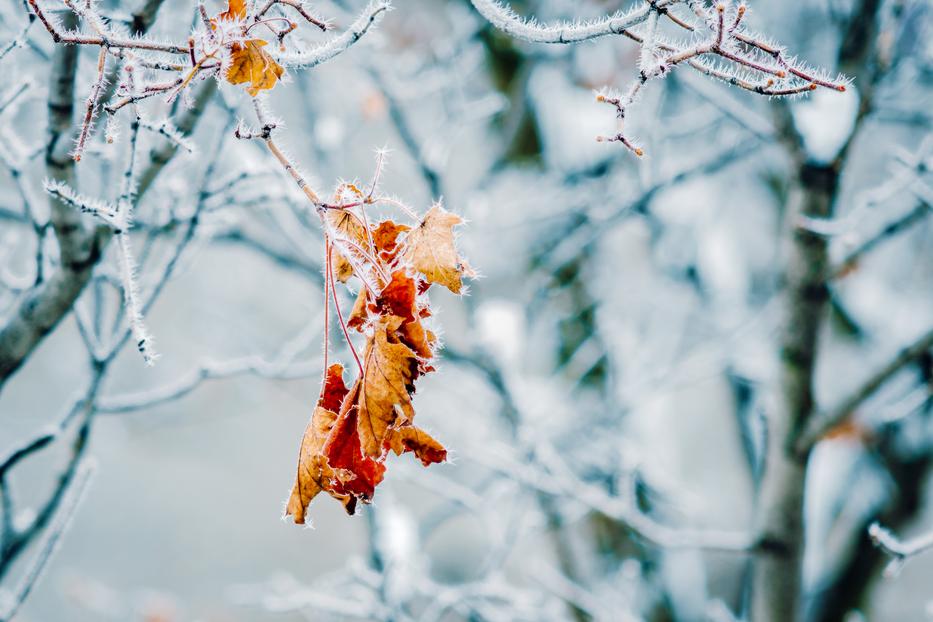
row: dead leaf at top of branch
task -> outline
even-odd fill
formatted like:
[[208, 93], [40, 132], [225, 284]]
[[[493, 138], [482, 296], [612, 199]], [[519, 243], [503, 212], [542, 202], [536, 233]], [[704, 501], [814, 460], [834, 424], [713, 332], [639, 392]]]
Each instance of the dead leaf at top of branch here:
[[230, 84], [250, 83], [247, 91], [251, 97], [256, 97], [260, 90], [272, 89], [284, 73], [284, 69], [263, 48], [268, 43], [261, 39], [250, 39], [241, 43], [233, 43], [231, 47], [231, 61], [225, 77]]

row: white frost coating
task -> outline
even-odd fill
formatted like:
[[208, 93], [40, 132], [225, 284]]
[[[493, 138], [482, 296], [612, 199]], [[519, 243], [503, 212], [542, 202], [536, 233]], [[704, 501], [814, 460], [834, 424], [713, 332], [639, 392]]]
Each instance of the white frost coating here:
[[153, 340], [144, 323], [135, 272], [136, 268], [128, 238], [128, 234], [124, 231], [117, 235], [119, 243], [119, 260], [121, 279], [123, 287], [125, 304], [129, 325], [138, 350], [143, 356], [145, 363], [149, 366], [154, 365], [158, 356], [153, 346]]
[[814, 91], [810, 97], [795, 104], [792, 108], [797, 127], [803, 138], [808, 154], [818, 162], [828, 162], [835, 158], [851, 134], [858, 113], [859, 99], [857, 88], [850, 85], [844, 92], [821, 90]]
[[610, 16], [591, 21], [577, 22], [563, 22], [552, 25], [539, 24], [533, 20], [525, 19], [518, 15], [508, 6], [493, 0], [471, 0], [472, 4], [483, 17], [497, 28], [507, 34], [530, 42], [541, 43], [574, 43], [614, 34], [621, 34], [626, 30], [645, 21], [648, 16], [650, 8], [648, 4], [628, 11], [620, 11]]
[[358, 41], [369, 30], [381, 13], [391, 9], [391, 0], [375, 0], [370, 2], [346, 31], [329, 41], [303, 53], [288, 53], [277, 56], [276, 60], [284, 66], [308, 68], [314, 67], [331, 59], [345, 51]]
[[81, 195], [64, 182], [48, 179], [43, 182], [45, 192], [55, 197], [60, 201], [84, 213], [93, 215], [118, 231], [126, 228], [126, 223], [119, 211], [115, 206], [100, 200]]
[[154, 122], [143, 120], [141, 126], [152, 132], [162, 136], [178, 147], [190, 153], [194, 153], [196, 150], [194, 143], [178, 130], [169, 118], [165, 118], [160, 121]]

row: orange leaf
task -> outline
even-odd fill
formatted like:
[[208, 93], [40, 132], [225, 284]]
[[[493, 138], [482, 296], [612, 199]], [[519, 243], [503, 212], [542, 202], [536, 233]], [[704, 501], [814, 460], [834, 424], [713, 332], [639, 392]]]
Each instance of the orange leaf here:
[[413, 452], [417, 458], [421, 460], [424, 466], [428, 466], [433, 463], [438, 463], [446, 461], [447, 451], [440, 443], [424, 431], [414, 426], [403, 426], [391, 431], [385, 441], [387, 447], [394, 451], [399, 456], [406, 452]]
[[405, 270], [399, 270], [392, 273], [391, 280], [380, 293], [376, 301], [376, 312], [381, 315], [401, 317], [404, 321], [413, 321], [417, 315], [416, 296], [416, 287], [414, 279], [406, 274]]
[[[434, 348], [437, 341], [436, 335], [431, 331], [424, 328], [419, 320], [403, 323], [398, 329], [397, 334], [400, 341], [409, 347], [421, 358], [426, 360], [434, 357]], [[433, 371], [433, 367], [422, 367], [422, 373]]]
[[259, 91], [273, 88], [278, 80], [283, 74], [284, 70], [263, 48], [268, 43], [260, 39], [249, 39], [242, 44], [234, 43], [231, 47], [231, 62], [226, 74], [226, 80], [232, 84], [250, 83], [247, 92], [255, 98]]
[[347, 321], [348, 327], [357, 329], [358, 331], [362, 332], [370, 313], [370, 303], [368, 291], [364, 288], [359, 291], [353, 307]]
[[394, 260], [399, 248], [397, 241], [398, 236], [402, 233], [410, 230], [411, 228], [405, 225], [397, 224], [390, 220], [380, 222], [372, 231], [372, 238], [380, 259], [387, 264], [391, 264]]
[[[296, 524], [305, 524], [307, 506], [321, 491], [330, 488], [330, 482], [335, 475], [321, 452], [325, 442], [338, 417], [336, 413], [319, 406], [314, 411], [303, 437], [299, 457], [296, 479], [286, 507], [286, 516], [292, 515]], [[348, 494], [331, 494], [343, 503], [351, 515], [355, 506], [355, 498]]]
[[371, 456], [379, 456], [382, 452], [382, 445], [389, 428], [394, 425], [401, 415], [402, 421], [410, 421], [415, 416], [410, 396], [414, 393], [414, 380], [417, 376], [419, 364], [415, 354], [410, 348], [399, 341], [395, 333], [404, 319], [392, 316], [387, 318], [380, 318], [368, 343], [364, 356], [364, 372], [359, 391], [359, 430], [364, 452]]
[[245, 19], [247, 12], [246, 0], [229, 0], [227, 10], [217, 15], [215, 19], [223, 20]]

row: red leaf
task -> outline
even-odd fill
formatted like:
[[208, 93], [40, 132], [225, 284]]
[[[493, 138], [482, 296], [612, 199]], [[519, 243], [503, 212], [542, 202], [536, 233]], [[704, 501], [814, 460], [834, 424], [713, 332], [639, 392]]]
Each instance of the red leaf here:
[[[348, 493], [360, 498], [365, 502], [371, 499], [378, 484], [382, 481], [385, 470], [384, 464], [363, 454], [358, 429], [356, 405], [347, 408], [337, 420], [323, 448], [323, 453], [332, 469], [345, 471], [341, 474], [338, 470], [337, 480], [332, 487], [336, 494]], [[358, 386], [353, 390], [354, 396], [358, 391]]]

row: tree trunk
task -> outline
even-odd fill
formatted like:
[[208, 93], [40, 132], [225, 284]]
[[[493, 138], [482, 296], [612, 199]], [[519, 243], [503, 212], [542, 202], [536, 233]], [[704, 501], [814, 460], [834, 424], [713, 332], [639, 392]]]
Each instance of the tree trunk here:
[[[819, 336], [828, 300], [825, 278], [827, 271], [827, 239], [796, 226], [791, 222], [791, 246], [785, 278], [787, 294], [780, 338], [780, 368], [777, 394], [768, 412], [767, 451], [758, 502], [757, 526], [760, 548], [752, 579], [752, 621], [757, 622], [789, 622], [800, 618], [804, 537], [803, 510], [806, 458], [794, 451], [795, 440], [814, 410], [813, 383]], [[800, 167], [796, 180], [799, 209], [790, 211], [790, 219], [799, 214], [816, 218], [826, 218], [832, 215], [839, 177], [836, 167], [808, 163]]]

